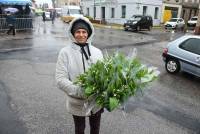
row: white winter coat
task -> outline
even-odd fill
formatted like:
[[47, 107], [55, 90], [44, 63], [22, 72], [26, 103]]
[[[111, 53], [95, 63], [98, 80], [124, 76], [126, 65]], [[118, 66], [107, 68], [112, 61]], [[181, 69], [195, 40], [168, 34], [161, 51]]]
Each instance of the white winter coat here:
[[[83, 55], [84, 59], [86, 71], [90, 66], [91, 64], [96, 63], [98, 59], [99, 60], [103, 59], [103, 56], [101, 51], [97, 48], [91, 45], [91, 41], [94, 35], [94, 29], [92, 25], [89, 21], [89, 20], [83, 17], [80, 17], [75, 19], [70, 23], [68, 33], [71, 40], [71, 43], [69, 44], [60, 51], [57, 62], [56, 69], [56, 81], [59, 88], [60, 89], [66, 93], [66, 103], [67, 111], [72, 114], [74, 115], [81, 116], [88, 116], [91, 114], [91, 110], [94, 114], [95, 113], [100, 110], [100, 106], [99, 108], [94, 102], [87, 102], [87, 100], [83, 98], [83, 89], [82, 89], [78, 86], [73, 84], [73, 82], [76, 78], [76, 77], [84, 72], [82, 57], [81, 49], [78, 45], [74, 44], [75, 40], [71, 32], [71, 29], [74, 23], [80, 19], [84, 20], [87, 24], [88, 23], [92, 30], [92, 35], [88, 38], [87, 43], [89, 43], [89, 47], [91, 54], [91, 55], [87, 61]], [[85, 104], [89, 104], [90, 105], [85, 105]]]

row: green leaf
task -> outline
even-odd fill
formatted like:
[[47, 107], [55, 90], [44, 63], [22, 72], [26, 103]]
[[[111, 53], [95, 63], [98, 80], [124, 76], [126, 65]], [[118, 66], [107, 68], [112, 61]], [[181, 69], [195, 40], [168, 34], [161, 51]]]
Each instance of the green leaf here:
[[85, 94], [86, 96], [90, 96], [92, 94], [93, 90], [91, 87], [87, 87], [86, 89], [85, 87]]
[[109, 111], [113, 111], [117, 106], [118, 108], [119, 102], [115, 97], [111, 97], [110, 99], [109, 97]]
[[90, 96], [96, 96], [95, 100], [97, 104], [111, 111], [118, 107], [119, 105], [120, 104], [127, 100], [128, 98], [137, 94], [138, 90], [142, 90], [149, 83], [153, 81], [158, 77], [159, 73], [156, 68], [152, 67], [147, 67], [142, 64], [141, 63], [139, 59], [133, 58], [135, 59], [126, 58], [126, 56], [120, 53], [115, 53], [114, 55], [105, 57], [105, 59], [100, 61], [100, 60], [96, 63], [91, 65], [89, 69], [83, 74], [79, 75], [74, 83], [80, 86], [85, 89], [84, 94], [85, 92], [85, 95], [89, 100]]

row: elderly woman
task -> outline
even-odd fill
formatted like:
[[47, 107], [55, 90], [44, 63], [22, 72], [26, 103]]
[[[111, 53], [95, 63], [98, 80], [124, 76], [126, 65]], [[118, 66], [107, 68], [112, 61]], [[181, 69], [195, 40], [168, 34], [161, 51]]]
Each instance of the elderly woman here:
[[[85, 72], [90, 66], [92, 64], [103, 58], [102, 52], [96, 47], [92, 46], [91, 42], [94, 35], [94, 29], [92, 25], [87, 18], [82, 17], [78, 17], [73, 20], [70, 24], [69, 29], [69, 35], [71, 42], [64, 47], [60, 52], [58, 58], [56, 68], [56, 78], [57, 84], [60, 89], [65, 92], [66, 96], [66, 103], [67, 111], [73, 115], [75, 126], [75, 134], [84, 134], [85, 126], [85, 119], [88, 115], [90, 124], [90, 134], [99, 134], [101, 114], [103, 111], [103, 109], [94, 103], [88, 103], [84, 96], [83, 92], [84, 92], [82, 88], [78, 86], [73, 84], [73, 82], [77, 76]], [[87, 103], [89, 105], [84, 105]]]

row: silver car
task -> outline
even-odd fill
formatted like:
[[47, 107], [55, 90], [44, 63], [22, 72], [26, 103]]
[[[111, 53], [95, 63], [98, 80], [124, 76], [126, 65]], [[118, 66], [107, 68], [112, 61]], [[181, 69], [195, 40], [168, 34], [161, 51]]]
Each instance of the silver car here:
[[167, 48], [165, 48], [162, 55], [165, 62], [165, 67], [167, 72], [173, 74], [177, 73], [180, 71], [184, 71], [200, 77], [200, 36], [188, 35], [187, 35], [173, 41], [168, 44]]
[[172, 18], [164, 24], [166, 30], [167, 29], [183, 29], [185, 25], [185, 23], [183, 19], [181, 18]]

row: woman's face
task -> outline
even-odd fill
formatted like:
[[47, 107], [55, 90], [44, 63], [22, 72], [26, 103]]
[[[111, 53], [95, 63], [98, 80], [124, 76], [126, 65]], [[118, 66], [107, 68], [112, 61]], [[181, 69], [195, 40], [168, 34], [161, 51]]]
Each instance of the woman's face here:
[[86, 30], [84, 29], [79, 29], [75, 31], [74, 36], [74, 37], [78, 44], [79, 43], [86, 43], [88, 36], [88, 34]]

